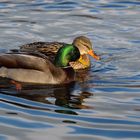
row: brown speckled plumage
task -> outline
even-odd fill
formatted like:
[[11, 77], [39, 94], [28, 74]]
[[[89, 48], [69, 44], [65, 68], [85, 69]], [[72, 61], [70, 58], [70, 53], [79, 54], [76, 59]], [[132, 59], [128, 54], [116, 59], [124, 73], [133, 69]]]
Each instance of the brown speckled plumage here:
[[53, 62], [56, 54], [60, 47], [61, 48], [64, 44], [65, 43], [55, 42], [35, 42], [27, 44], [20, 46], [18, 47], [20, 47], [20, 51], [23, 52], [36, 52], [36, 53], [38, 52], [43, 54], [47, 56], [49, 60]]

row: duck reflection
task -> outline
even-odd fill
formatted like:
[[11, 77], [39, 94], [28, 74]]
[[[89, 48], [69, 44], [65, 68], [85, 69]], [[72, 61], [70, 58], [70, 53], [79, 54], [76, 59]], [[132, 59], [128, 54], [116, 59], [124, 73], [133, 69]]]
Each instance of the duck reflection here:
[[[28, 99], [29, 100], [40, 102], [48, 104], [54, 104], [58, 106], [67, 108], [72, 109], [78, 109], [91, 108], [82, 104], [84, 103], [84, 99], [88, 98], [93, 95], [92, 94], [88, 92], [85, 92], [77, 93], [76, 90], [77, 87], [74, 86], [78, 83], [72, 82], [72, 83], [63, 85], [55, 86], [44, 86], [32, 87], [34, 86], [25, 87], [25, 90], [22, 90], [20, 93], [16, 94], [16, 96]], [[75, 93], [76, 91], [76, 95]], [[28, 89], [29, 88], [31, 89]]]
[[[0, 89], [0, 93], [1, 93], [18, 97], [26, 99], [33, 101], [49, 104], [53, 104], [65, 108], [60, 108], [59, 110], [59, 107], [55, 110], [55, 112], [67, 114], [78, 115], [76, 111], [73, 109], [87, 109], [91, 107], [84, 105], [84, 99], [88, 98], [93, 95], [92, 94], [87, 92], [83, 92], [79, 93], [78, 91], [80, 91], [78, 86], [79, 86], [77, 82], [72, 82], [68, 84], [58, 85], [54, 86], [50, 85], [30, 85], [24, 84], [22, 90], [18, 92], [15, 92], [15, 87], [11, 86], [10, 87], [8, 83], [5, 79], [1, 81], [3, 83], [3, 87], [1, 83], [0, 85], [1, 85]], [[31, 106], [28, 108], [37, 109], [50, 110], [48, 107], [48, 109], [32, 107]], [[21, 103], [22, 104], [12, 103], [23, 107], [28, 107]], [[4, 81], [7, 85], [7, 87], [4, 87]], [[79, 75], [80, 77], [80, 74]]]

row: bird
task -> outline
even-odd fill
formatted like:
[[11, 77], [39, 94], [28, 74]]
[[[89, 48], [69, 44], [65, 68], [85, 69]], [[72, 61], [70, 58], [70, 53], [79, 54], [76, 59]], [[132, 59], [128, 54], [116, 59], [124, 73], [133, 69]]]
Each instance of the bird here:
[[72, 81], [74, 81], [75, 76], [75, 72], [73, 68], [69, 65], [70, 62], [78, 60], [80, 57], [80, 52], [78, 48], [70, 44], [65, 44], [63, 47], [59, 48], [55, 56], [54, 64], [49, 59], [34, 55], [26, 52], [22, 53], [13, 53], [15, 52], [0, 54], [0, 77], [9, 78], [7, 79], [11, 79], [15, 82], [11, 82], [14, 83], [16, 86], [16, 82], [26, 83], [41, 84], [59, 84], [68, 83]]
[[[71, 67], [76, 70], [85, 69], [89, 68], [91, 64], [90, 62], [89, 55], [96, 59], [96, 60], [100, 60], [100, 56], [97, 55], [92, 48], [92, 44], [89, 38], [85, 36], [78, 36], [73, 40], [72, 45], [77, 47], [79, 49], [80, 53], [80, 59], [79, 59], [76, 61], [70, 63]], [[24, 52], [38, 52], [43, 55], [48, 57], [51, 62], [54, 62], [55, 56], [56, 55], [58, 50], [63, 46], [67, 44], [68, 43], [58, 42], [54, 41], [56, 42], [35, 42], [19, 46], [19, 51]]]

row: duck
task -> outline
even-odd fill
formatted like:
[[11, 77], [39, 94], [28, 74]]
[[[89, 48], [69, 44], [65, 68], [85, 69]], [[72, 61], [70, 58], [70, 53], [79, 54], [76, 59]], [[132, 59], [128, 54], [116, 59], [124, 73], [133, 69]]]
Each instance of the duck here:
[[59, 84], [68, 83], [72, 81], [74, 81], [75, 76], [75, 72], [73, 68], [69, 65], [69, 63], [77, 60], [80, 58], [80, 52], [78, 48], [70, 44], [65, 44], [63, 47], [59, 48], [58, 52], [56, 53], [54, 63], [52, 63], [49, 59], [45, 58], [25, 52], [23, 53], [13, 53], [15, 52], [0, 54], [0, 77], [9, 78], [7, 79], [12, 79], [13, 83], [16, 84], [16, 82], [26, 83], [41, 84]]
[[[91, 64], [89, 56], [90, 56], [97, 60], [100, 60], [100, 56], [95, 53], [92, 47], [92, 44], [89, 38], [85, 36], [77, 36], [73, 41], [71, 45], [75, 46], [79, 49], [80, 53], [80, 58], [76, 61], [70, 62], [70, 66], [75, 70], [78, 70], [85, 69], [89, 68]], [[47, 56], [50, 61], [53, 63], [58, 50], [62, 47], [68, 43], [58, 42], [54, 41], [56, 42], [35, 42], [19, 46], [21, 52], [37, 52]]]

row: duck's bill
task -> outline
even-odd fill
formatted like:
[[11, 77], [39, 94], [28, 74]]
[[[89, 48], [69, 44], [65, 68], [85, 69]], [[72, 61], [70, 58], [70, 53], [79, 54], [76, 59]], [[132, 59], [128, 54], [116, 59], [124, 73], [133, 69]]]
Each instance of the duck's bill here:
[[96, 55], [96, 54], [93, 50], [89, 50], [91, 51], [88, 51], [88, 54], [94, 58], [94, 59], [99, 60], [100, 60], [100, 56]]

